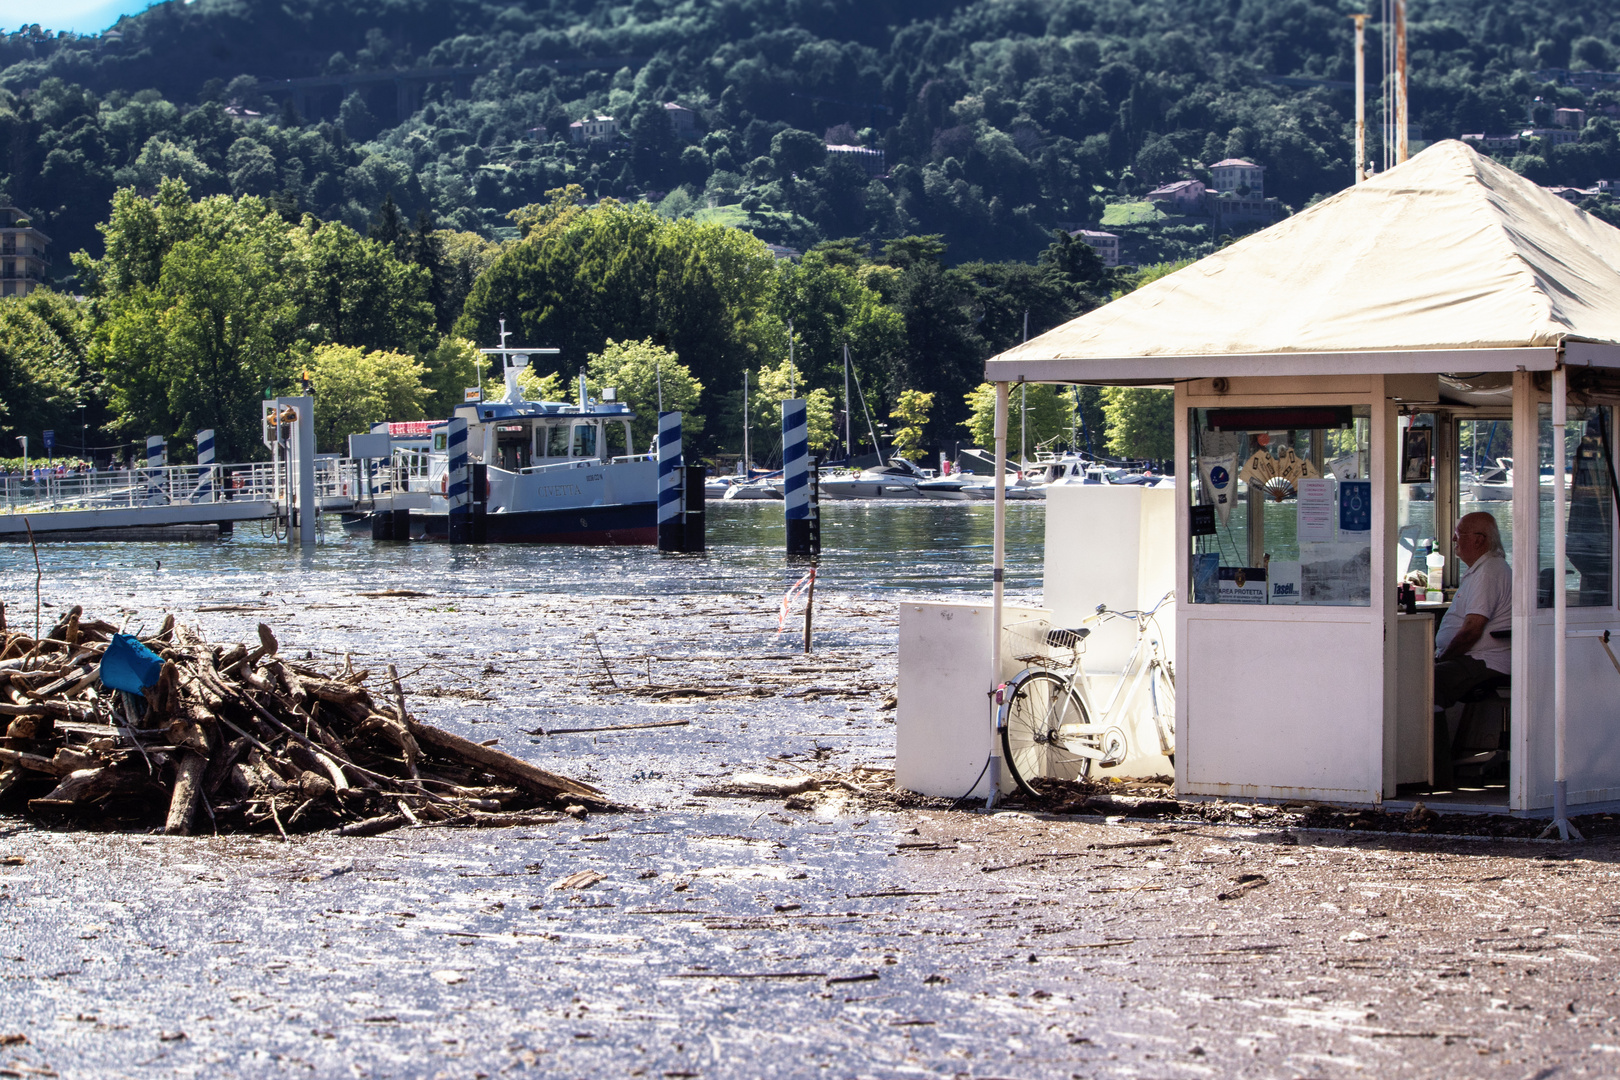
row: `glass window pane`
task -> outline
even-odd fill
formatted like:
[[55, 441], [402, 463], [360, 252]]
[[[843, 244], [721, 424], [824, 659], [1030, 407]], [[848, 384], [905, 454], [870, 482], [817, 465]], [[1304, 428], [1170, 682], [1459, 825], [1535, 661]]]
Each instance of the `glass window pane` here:
[[1192, 410], [1189, 435], [1192, 458], [1187, 488], [1193, 508], [1191, 595], [1194, 603], [1299, 604], [1326, 606], [1368, 606], [1370, 601], [1374, 477], [1370, 475], [1371, 409], [1365, 405], [1298, 408]]
[[596, 456], [596, 428], [594, 424], [580, 424], [574, 426], [573, 456], [578, 457], [590, 458]]
[[1569, 407], [1565, 430], [1566, 472], [1562, 478], [1553, 476], [1553, 433], [1550, 405], [1540, 406], [1540, 499], [1538, 607], [1551, 608], [1557, 578], [1553, 561], [1554, 483], [1563, 483], [1566, 495], [1566, 563], [1562, 577], [1569, 607], [1609, 606], [1612, 602], [1612, 557], [1614, 500], [1608, 452], [1613, 446], [1613, 413], [1608, 407]]
[[569, 447], [568, 443], [569, 435], [569, 427], [565, 425], [552, 425], [548, 427], [547, 446], [546, 453], [548, 458], [564, 458], [568, 456]]
[[621, 422], [610, 422], [604, 425], [605, 454], [611, 458], [627, 454], [626, 439], [627, 426]]

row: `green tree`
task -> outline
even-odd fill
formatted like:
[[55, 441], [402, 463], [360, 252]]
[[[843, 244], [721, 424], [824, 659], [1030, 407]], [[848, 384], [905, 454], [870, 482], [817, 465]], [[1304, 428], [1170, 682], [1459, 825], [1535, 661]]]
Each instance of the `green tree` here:
[[899, 394], [894, 408], [890, 414], [891, 418], [901, 421], [905, 425], [893, 433], [893, 446], [896, 454], [909, 459], [914, 458], [924, 447], [924, 433], [934, 401], [934, 394], [907, 389]]
[[491, 363], [473, 343], [461, 338], [446, 336], [431, 348], [418, 354], [417, 358], [423, 367], [422, 382], [428, 393], [421, 406], [429, 418], [449, 418], [465, 398], [465, 390], [470, 387], [483, 386], [488, 397], [498, 396], [500, 381], [497, 377], [491, 391]]
[[1107, 387], [1102, 390], [1103, 408], [1108, 423], [1107, 446], [1109, 454], [1116, 457], [1164, 461], [1174, 456], [1173, 391], [1118, 387]]
[[412, 351], [425, 347], [433, 332], [436, 314], [428, 297], [431, 280], [429, 269], [402, 261], [388, 242], [364, 238], [342, 223], [324, 223], [307, 214], [290, 233], [293, 297], [300, 311], [300, 338], [309, 344], [330, 343]]
[[419, 420], [424, 417], [423, 403], [431, 392], [421, 384], [425, 368], [411, 356], [395, 352], [365, 351], [359, 347], [329, 344], [316, 347], [308, 356], [316, 404], [316, 448], [322, 452], [346, 452], [346, 435], [367, 432], [378, 422]]
[[[1028, 452], [1033, 453], [1038, 445], [1060, 439], [1066, 443], [1072, 430], [1075, 413], [1071, 388], [1040, 384], [1010, 387], [1008, 427], [1008, 455], [1012, 460], [1018, 457], [1022, 425]], [[986, 448], [993, 447], [995, 389], [992, 383], [982, 383], [966, 396], [971, 415], [964, 424], [977, 445]], [[1027, 398], [1027, 411], [1022, 407]]]
[[[529, 224], [527, 238], [504, 251], [473, 286], [456, 331], [471, 340], [494, 341], [502, 314], [518, 342], [561, 348], [557, 369], [566, 373], [585, 355], [602, 351], [608, 341], [653, 341], [689, 361], [693, 375], [711, 396], [715, 387], [739, 385], [742, 372], [773, 352], [769, 342], [780, 339], [780, 327], [768, 309], [777, 284], [777, 263], [761, 241], [739, 230], [690, 220], [666, 221], [648, 204], [625, 206], [609, 201], [581, 211], [559, 198], [553, 216]], [[703, 401], [697, 411], [712, 413], [711, 402]]]
[[833, 397], [826, 389], [808, 389], [804, 372], [795, 370], [785, 358], [780, 365], [763, 367], [754, 376], [750, 399], [751, 423], [755, 431], [775, 431], [780, 439], [782, 401], [797, 397], [806, 400], [808, 445], [814, 450], [825, 449], [835, 441]]
[[660, 379], [664, 411], [682, 412], [683, 443], [701, 435], [705, 425], [704, 415], [697, 411], [704, 387], [674, 352], [645, 339], [640, 341], [616, 341], [610, 338], [602, 350], [589, 356], [587, 368], [587, 386], [599, 398], [602, 389], [610, 387], [616, 390], [617, 399], [633, 408], [632, 434], [635, 448], [651, 446], [658, 430], [658, 408]]
[[77, 446], [79, 425], [78, 401], [87, 404], [86, 423], [98, 424], [101, 411], [96, 385], [87, 368], [86, 339], [89, 327], [84, 306], [68, 296], [41, 289], [24, 298], [0, 298], [0, 450], [9, 455], [19, 451], [16, 436], [28, 436], [35, 451], [43, 447], [41, 432], [48, 427], [58, 430], [60, 447]]
[[214, 196], [193, 204], [184, 182], [169, 179], [149, 201], [126, 189], [116, 195], [111, 219], [102, 227], [108, 254], [99, 261], [80, 254], [75, 261], [90, 283], [98, 318], [91, 345], [92, 360], [106, 375], [116, 427], [132, 435], [159, 434], [188, 437], [195, 429], [214, 428], [220, 460], [241, 460], [261, 449], [256, 404], [264, 388], [286, 373], [286, 351], [296, 335], [297, 313], [285, 271], [291, 247], [284, 222], [262, 199]]

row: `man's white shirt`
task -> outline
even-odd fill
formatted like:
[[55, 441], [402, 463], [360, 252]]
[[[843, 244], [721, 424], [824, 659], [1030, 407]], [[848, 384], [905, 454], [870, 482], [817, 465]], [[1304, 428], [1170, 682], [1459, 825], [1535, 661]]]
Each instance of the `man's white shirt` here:
[[1511, 645], [1509, 640], [1491, 637], [1493, 631], [1505, 631], [1511, 628], [1512, 570], [1500, 552], [1486, 552], [1462, 573], [1454, 600], [1440, 624], [1435, 639], [1436, 659], [1442, 655], [1469, 615], [1482, 615], [1487, 621], [1481, 639], [1468, 650], [1468, 654], [1482, 661], [1493, 671], [1508, 674], [1511, 669]]

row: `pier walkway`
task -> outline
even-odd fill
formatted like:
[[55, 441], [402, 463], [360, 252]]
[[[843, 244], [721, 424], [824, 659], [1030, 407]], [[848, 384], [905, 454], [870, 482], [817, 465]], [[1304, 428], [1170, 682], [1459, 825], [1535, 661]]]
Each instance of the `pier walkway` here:
[[[239, 465], [193, 465], [111, 470], [44, 477], [41, 481], [15, 476], [0, 478], [0, 539], [14, 539], [31, 531], [37, 536], [86, 531], [194, 525], [218, 525], [224, 533], [237, 522], [263, 520], [286, 522], [297, 509], [298, 498], [289, 496], [287, 477], [270, 462]], [[407, 498], [405, 491], [394, 494], [389, 470], [368, 471], [360, 461], [347, 458], [325, 458], [315, 461], [314, 505], [318, 514], [386, 509]], [[412, 503], [426, 502], [420, 493], [408, 497]]]

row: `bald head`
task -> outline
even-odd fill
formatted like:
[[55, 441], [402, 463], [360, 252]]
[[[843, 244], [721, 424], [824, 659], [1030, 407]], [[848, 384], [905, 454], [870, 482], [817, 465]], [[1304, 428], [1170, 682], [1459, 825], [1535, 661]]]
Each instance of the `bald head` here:
[[1453, 545], [1455, 553], [1465, 564], [1472, 566], [1478, 559], [1491, 552], [1502, 553], [1503, 549], [1499, 528], [1494, 517], [1488, 513], [1476, 511], [1465, 515], [1459, 520], [1453, 534]]

